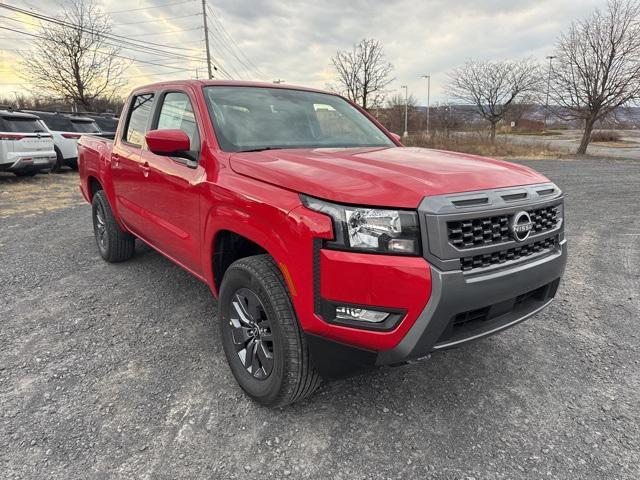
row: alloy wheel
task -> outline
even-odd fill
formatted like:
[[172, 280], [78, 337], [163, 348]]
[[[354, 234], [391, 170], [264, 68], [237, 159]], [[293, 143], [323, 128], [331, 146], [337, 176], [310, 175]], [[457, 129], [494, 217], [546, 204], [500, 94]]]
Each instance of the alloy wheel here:
[[103, 206], [99, 203], [97, 206], [96, 211], [95, 227], [99, 244], [102, 249], [107, 249], [107, 235], [108, 235], [105, 222], [106, 217]]
[[232, 341], [240, 361], [249, 374], [260, 381], [269, 377], [273, 369], [274, 362], [273, 355], [273, 335], [271, 329], [271, 324], [267, 316], [265, 308], [258, 296], [248, 288], [240, 288], [232, 297], [229, 312], [229, 325]]

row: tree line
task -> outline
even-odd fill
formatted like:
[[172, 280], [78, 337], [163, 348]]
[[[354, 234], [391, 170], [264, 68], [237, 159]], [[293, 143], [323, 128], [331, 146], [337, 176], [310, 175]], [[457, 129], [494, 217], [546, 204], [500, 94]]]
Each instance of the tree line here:
[[[574, 21], [566, 32], [561, 33], [556, 42], [552, 62], [543, 66], [531, 58], [512, 60], [490, 60], [470, 59], [450, 72], [445, 90], [451, 99], [474, 107], [475, 111], [489, 125], [490, 137], [494, 143], [497, 126], [523, 104], [544, 104], [548, 112], [559, 119], [580, 121], [584, 127], [581, 141], [576, 153], [585, 154], [595, 125], [617, 109], [640, 100], [640, 3], [636, 0], [610, 0], [604, 10], [597, 9], [587, 18]], [[331, 60], [337, 75], [337, 84], [332, 87], [366, 109], [381, 106], [387, 86], [395, 79], [391, 77], [393, 69], [385, 56], [380, 42], [367, 39], [354, 46], [351, 51], [339, 53]], [[387, 109], [397, 114], [405, 103], [402, 97], [394, 96], [387, 100]], [[451, 111], [438, 106], [437, 114], [446, 117]], [[415, 99], [411, 98], [407, 103], [415, 105]]]

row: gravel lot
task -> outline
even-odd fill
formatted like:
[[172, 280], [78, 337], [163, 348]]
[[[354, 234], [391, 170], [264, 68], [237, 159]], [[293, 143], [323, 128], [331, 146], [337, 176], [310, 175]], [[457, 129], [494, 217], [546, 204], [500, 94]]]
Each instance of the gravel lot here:
[[262, 409], [245, 398], [227, 368], [215, 325], [215, 303], [206, 286], [143, 245], [131, 262], [112, 266], [100, 261], [91, 231], [89, 206], [80, 204], [74, 172], [23, 179], [0, 175], [0, 437], [0, 478], [5, 479], [72, 479], [133, 478], [138, 479], [267, 478], [574, 479], [640, 479], [640, 273], [640, 161], [582, 160], [524, 162], [547, 174], [566, 190], [570, 261], [557, 301], [543, 313], [510, 331], [410, 366], [380, 369], [368, 375], [328, 384], [309, 400], [281, 410]]

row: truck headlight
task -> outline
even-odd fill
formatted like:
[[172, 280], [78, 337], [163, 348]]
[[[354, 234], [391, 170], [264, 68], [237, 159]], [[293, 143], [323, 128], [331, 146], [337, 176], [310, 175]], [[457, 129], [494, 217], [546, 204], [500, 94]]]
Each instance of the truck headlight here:
[[307, 196], [301, 195], [302, 202], [308, 208], [332, 217], [335, 237], [333, 241], [326, 242], [328, 247], [368, 252], [408, 255], [420, 255], [420, 237], [417, 213], [414, 211], [365, 207], [358, 207], [333, 203]]

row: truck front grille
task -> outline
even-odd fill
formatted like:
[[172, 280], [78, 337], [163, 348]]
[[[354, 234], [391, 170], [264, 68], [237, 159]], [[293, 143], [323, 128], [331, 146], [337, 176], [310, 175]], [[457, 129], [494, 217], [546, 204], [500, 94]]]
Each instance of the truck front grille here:
[[504, 263], [508, 261], [516, 260], [525, 257], [541, 252], [551, 250], [556, 244], [557, 240], [557, 236], [537, 241], [529, 244], [497, 251], [490, 253], [464, 257], [460, 259], [462, 271], [468, 271], [477, 268], [481, 268]]
[[[449, 243], [459, 249], [471, 248], [505, 242], [510, 240], [509, 224], [512, 215], [499, 215], [495, 216], [460, 220], [447, 222], [447, 230]], [[554, 229], [558, 222], [558, 206], [549, 206], [542, 208], [527, 210], [533, 223], [533, 233], [539, 233]]]

